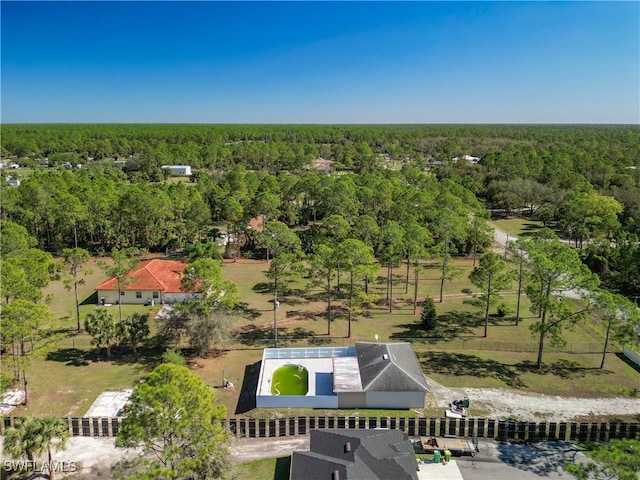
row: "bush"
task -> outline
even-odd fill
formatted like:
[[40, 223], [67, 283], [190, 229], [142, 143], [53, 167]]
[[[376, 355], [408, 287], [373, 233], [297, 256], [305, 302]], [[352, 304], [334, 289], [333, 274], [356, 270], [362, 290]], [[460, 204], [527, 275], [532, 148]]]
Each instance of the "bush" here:
[[421, 323], [423, 328], [427, 331], [434, 331], [437, 325], [436, 313], [436, 309], [435, 304], [432, 298], [428, 297], [421, 304], [422, 308], [421, 317]]
[[0, 373], [0, 393], [4, 393], [6, 391], [11, 387], [13, 383], [11, 377], [8, 375], [4, 373]]
[[186, 361], [185, 359], [179, 350], [173, 350], [171, 349], [164, 352], [162, 356], [162, 362], [164, 363], [173, 364], [179, 366], [186, 366]]
[[497, 315], [498, 317], [503, 318], [512, 313], [512, 309], [508, 306], [503, 303], [497, 306]]

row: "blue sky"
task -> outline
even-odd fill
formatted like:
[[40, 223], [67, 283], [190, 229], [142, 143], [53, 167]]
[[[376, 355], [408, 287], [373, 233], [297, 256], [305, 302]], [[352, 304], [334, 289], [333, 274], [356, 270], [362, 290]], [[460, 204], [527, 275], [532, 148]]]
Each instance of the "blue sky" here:
[[128, 2], [13, 2], [1, 1], [1, 122], [342, 123], [640, 123], [640, 2]]

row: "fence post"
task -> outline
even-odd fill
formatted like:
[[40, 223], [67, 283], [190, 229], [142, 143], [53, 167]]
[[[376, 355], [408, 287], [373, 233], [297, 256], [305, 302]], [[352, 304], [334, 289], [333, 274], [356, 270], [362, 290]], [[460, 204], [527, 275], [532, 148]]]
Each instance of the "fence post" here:
[[118, 435], [120, 428], [120, 423], [118, 418], [112, 418], [111, 421], [111, 432], [114, 437], [116, 437]]
[[469, 418], [468, 421], [468, 431], [467, 435], [470, 437], [472, 437], [476, 436], [475, 429], [475, 419], [473, 418]]
[[417, 435], [420, 436], [426, 436], [427, 428], [427, 419], [425, 418], [418, 418], [417, 421]]
[[625, 422], [624, 422], [620, 424], [619, 433], [619, 434], [618, 438], [622, 439], [626, 439], [627, 437], [627, 430], [628, 424]]
[[416, 421], [415, 417], [410, 417], [408, 420], [408, 435], [411, 436], [415, 436], [416, 434]]
[[465, 434], [466, 422], [465, 418], [459, 419], [458, 430], [457, 436], [461, 437], [465, 437], [466, 436]]
[[366, 417], [359, 417], [358, 420], [358, 428], [361, 429], [365, 429], [367, 428], [366, 423]]
[[487, 437], [490, 438], [494, 439], [495, 437], [495, 422], [497, 422], [493, 419], [489, 419], [487, 423]]
[[430, 418], [429, 421], [429, 436], [436, 436], [436, 419], [434, 418]]
[[481, 418], [479, 419], [478, 420], [478, 425], [477, 436], [482, 438], [486, 437], [485, 426], [486, 419]]
[[543, 440], [544, 440], [548, 439], [547, 426], [546, 422], [542, 422], [537, 425], [537, 433], [538, 439]]
[[456, 434], [456, 429], [458, 420], [454, 418], [450, 418], [449, 420], [448, 418], [448, 430], [447, 435], [450, 435], [455, 436]]

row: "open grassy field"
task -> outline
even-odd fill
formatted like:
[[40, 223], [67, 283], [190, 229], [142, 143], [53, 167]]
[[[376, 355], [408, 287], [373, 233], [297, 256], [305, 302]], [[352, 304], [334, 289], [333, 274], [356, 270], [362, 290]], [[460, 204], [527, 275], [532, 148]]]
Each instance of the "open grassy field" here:
[[525, 236], [533, 234], [537, 230], [541, 229], [543, 226], [542, 222], [528, 217], [506, 217], [508, 218], [494, 219], [488, 223], [512, 236]]
[[[325, 295], [321, 288], [308, 289], [304, 280], [291, 285], [289, 291], [280, 297], [278, 316], [280, 346], [351, 345], [357, 340], [372, 341], [377, 334], [382, 341], [411, 339], [427, 376], [446, 386], [489, 387], [509, 387], [538, 393], [592, 397], [626, 395], [638, 388], [638, 372], [617, 355], [610, 353], [604, 370], [598, 369], [603, 335], [598, 327], [587, 322], [566, 333], [567, 347], [564, 352], [547, 350], [544, 357], [545, 370], [534, 369], [536, 340], [530, 335], [528, 326], [537, 320], [529, 313], [527, 299], [523, 296], [521, 324], [515, 327], [513, 315], [491, 317], [487, 337], [483, 337], [484, 323], [471, 306], [464, 304], [463, 288], [473, 288], [467, 278], [474, 265], [471, 258], [460, 258], [455, 261], [462, 274], [445, 285], [443, 304], [438, 302], [439, 279], [436, 264], [426, 264], [419, 280], [418, 299], [429, 295], [435, 298], [438, 317], [438, 330], [429, 333], [421, 330], [418, 314], [413, 316], [413, 271], [409, 271], [410, 285], [405, 289], [405, 267], [394, 269], [393, 308], [390, 314], [385, 298], [384, 269], [379, 270], [380, 281], [370, 284], [370, 292], [378, 296], [378, 301], [353, 317], [352, 338], [346, 339], [347, 323], [344, 305], [347, 294], [346, 278], [342, 279], [341, 292], [335, 292], [331, 336], [327, 335], [326, 304]], [[30, 404], [28, 408], [20, 407], [13, 413], [49, 414], [67, 416], [82, 416], [101, 391], [131, 387], [159, 362], [163, 349], [154, 335], [141, 347], [139, 357], [134, 357], [128, 352], [115, 350], [113, 358], [108, 360], [93, 347], [86, 333], [75, 334], [73, 294], [65, 290], [61, 282], [53, 282], [46, 292], [54, 297], [50, 307], [59, 319], [57, 327], [69, 334], [42, 358], [34, 359], [29, 369]], [[189, 358], [189, 365], [214, 391], [231, 416], [273, 417], [274, 411], [256, 409], [252, 386], [256, 383], [263, 348], [273, 346], [273, 305], [271, 285], [265, 275], [268, 262], [241, 259], [234, 263], [228, 259], [223, 265], [223, 276], [238, 283], [242, 302], [242, 318], [236, 323], [237, 335], [232, 344], [213, 349], [206, 358]], [[94, 287], [106, 277], [97, 267], [81, 288], [82, 317], [95, 308]], [[132, 311], [147, 311], [153, 314], [159, 307], [125, 306], [123, 316]], [[367, 411], [368, 415], [419, 415], [412, 411], [401, 412]], [[314, 415], [319, 411], [281, 410], [280, 415]], [[516, 297], [511, 290], [502, 299], [515, 312]], [[222, 388], [222, 376], [234, 383], [234, 388]], [[423, 415], [441, 415], [440, 411], [425, 409]], [[117, 319], [118, 309], [114, 305], [110, 310]], [[152, 336], [157, 328], [152, 320]], [[348, 411], [340, 414], [351, 415], [358, 412]], [[3, 361], [3, 370], [11, 366]]]

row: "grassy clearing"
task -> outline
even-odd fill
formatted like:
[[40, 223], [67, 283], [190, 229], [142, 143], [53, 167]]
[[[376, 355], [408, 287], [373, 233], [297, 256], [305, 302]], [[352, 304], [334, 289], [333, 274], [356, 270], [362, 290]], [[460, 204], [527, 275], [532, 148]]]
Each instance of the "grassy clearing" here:
[[[586, 344], [591, 344], [591, 351], [596, 352], [602, 343], [601, 327], [586, 321], [564, 335], [568, 343], [566, 353], [547, 351], [544, 356], [545, 368], [541, 371], [535, 369], [536, 339], [531, 336], [528, 327], [537, 319], [529, 314], [527, 297], [522, 297], [521, 322], [516, 328], [513, 315], [500, 318], [494, 315], [490, 319], [487, 338], [483, 337], [484, 323], [472, 307], [464, 303], [463, 288], [473, 288], [466, 277], [473, 267], [472, 259], [461, 258], [454, 263], [461, 271], [460, 277], [445, 283], [444, 303], [436, 303], [439, 323], [436, 332], [424, 332], [419, 324], [419, 312], [413, 316], [413, 270], [409, 272], [410, 286], [405, 288], [405, 267], [394, 269], [393, 312], [389, 313], [385, 297], [384, 269], [380, 269], [378, 281], [370, 284], [370, 292], [379, 300], [353, 317], [352, 338], [347, 339], [347, 316], [344, 307], [348, 293], [345, 277], [340, 292], [334, 291], [331, 337], [327, 335], [326, 300], [322, 288], [308, 289], [304, 280], [291, 285], [289, 291], [280, 297], [281, 305], [278, 316], [280, 346], [351, 345], [357, 340], [371, 341], [377, 334], [382, 341], [412, 341], [427, 375], [445, 386], [511, 388], [538, 393], [591, 397], [629, 395], [638, 387], [638, 371], [616, 355], [610, 353], [604, 370], [599, 370], [600, 353], [567, 353], [583, 352]], [[73, 293], [65, 290], [61, 282], [53, 282], [46, 291], [54, 297], [50, 307], [59, 320], [57, 326], [69, 335], [43, 358], [34, 359], [28, 373], [31, 401], [28, 410], [21, 407], [14, 414], [49, 414], [67, 416], [81, 416], [102, 391], [131, 387], [158, 363], [163, 349], [154, 336], [140, 348], [140, 354], [136, 359], [125, 351], [115, 351], [113, 359], [107, 360], [90, 343], [90, 337], [84, 333], [75, 334]], [[238, 283], [243, 304], [235, 342], [224, 349], [212, 350], [207, 358], [189, 358], [190, 366], [214, 390], [219, 401], [226, 406], [229, 415], [271, 418], [275, 415], [315, 415], [440, 416], [442, 411], [427, 408], [422, 411], [338, 411], [287, 409], [275, 413], [272, 409], [255, 409], [255, 389], [263, 347], [273, 346], [273, 316], [271, 283], [266, 279], [267, 262], [241, 259], [236, 262], [224, 261], [222, 275]], [[418, 299], [431, 295], [438, 300], [439, 282], [437, 264], [427, 262], [419, 280]], [[82, 317], [97, 306], [93, 288], [107, 277], [97, 267], [80, 290]], [[159, 306], [149, 307], [123, 305], [123, 316], [132, 311], [156, 312]], [[509, 291], [502, 301], [515, 312], [516, 296]], [[223, 376], [234, 384], [234, 388], [222, 388]], [[109, 311], [117, 318], [119, 309], [114, 305]], [[156, 323], [151, 321], [152, 335], [157, 331]], [[10, 369], [10, 362], [3, 362], [3, 369]]]
[[231, 478], [236, 478], [258, 480], [288, 480], [291, 460], [289, 455], [284, 457], [276, 457], [251, 461], [251, 462], [242, 463], [234, 466]]
[[507, 217], [509, 218], [496, 219], [489, 222], [489, 224], [509, 234], [509, 235], [518, 237], [531, 235], [543, 227], [542, 222], [533, 219], [529, 217]]

